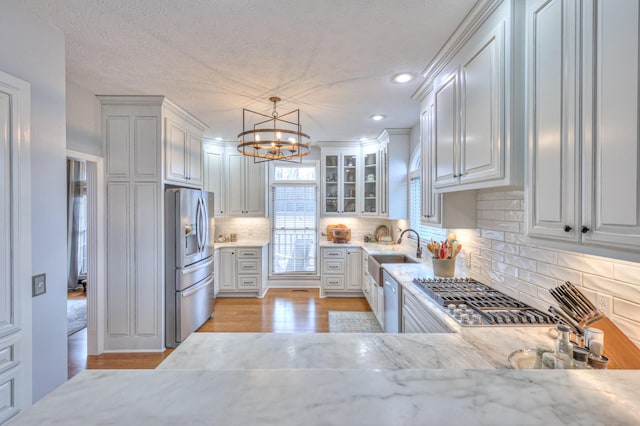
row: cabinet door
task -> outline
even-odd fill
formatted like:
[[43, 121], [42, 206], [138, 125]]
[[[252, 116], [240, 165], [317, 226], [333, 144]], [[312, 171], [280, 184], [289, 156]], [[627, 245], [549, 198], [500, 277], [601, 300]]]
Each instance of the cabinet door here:
[[215, 217], [224, 217], [224, 179], [223, 154], [218, 152], [205, 152], [204, 157], [204, 190], [210, 192], [214, 192], [214, 213]]
[[347, 280], [346, 285], [346, 289], [352, 291], [362, 291], [362, 254], [360, 250], [352, 249], [347, 250], [347, 264], [346, 268], [347, 270], [346, 278]]
[[435, 110], [434, 97], [430, 94], [424, 103], [424, 107], [420, 117], [421, 145], [421, 183], [420, 187], [421, 191], [421, 223], [428, 225], [437, 225], [441, 223], [440, 216], [440, 206], [442, 195], [437, 193], [433, 189], [433, 175], [434, 169], [432, 166], [432, 147], [434, 135], [434, 122]]
[[187, 138], [187, 133], [185, 129], [177, 123], [167, 118], [165, 121], [166, 141], [165, 149], [166, 155], [166, 179], [176, 181], [185, 182], [187, 175], [187, 149], [188, 145]]
[[245, 158], [245, 202], [244, 215], [254, 217], [263, 217], [267, 216], [266, 195], [267, 188], [266, 169], [266, 163], [254, 163], [252, 158]]
[[577, 199], [579, 190], [576, 169], [578, 155], [576, 117], [578, 102], [576, 94], [578, 80], [576, 62], [577, 54], [576, 9], [575, 2], [559, 0], [528, 2], [526, 17], [527, 50], [528, 144], [528, 174], [529, 188], [527, 192], [528, 234], [533, 236], [550, 237], [578, 241]]
[[339, 167], [340, 158], [338, 154], [324, 154], [322, 158], [323, 200], [324, 200], [322, 210], [323, 216], [337, 215], [340, 211], [342, 206], [339, 202], [341, 195], [339, 183]]
[[456, 165], [457, 151], [458, 124], [457, 109], [457, 95], [458, 87], [457, 74], [453, 73], [435, 90], [435, 106], [433, 151], [434, 159], [433, 165], [434, 169], [434, 178], [433, 185], [437, 188], [449, 186], [457, 183], [457, 169]]
[[458, 175], [461, 183], [487, 180], [502, 177], [504, 173], [504, 139], [503, 135], [504, 123], [504, 39], [504, 26], [501, 21], [494, 29], [467, 53], [463, 57], [460, 72], [461, 123], [460, 128], [460, 154]]
[[640, 247], [640, 175], [638, 119], [639, 86], [638, 82], [639, 14], [640, 3], [632, 0], [600, 0], [584, 2], [583, 21], [583, 74], [584, 82], [583, 103], [583, 135], [584, 139], [583, 166], [583, 211], [582, 225], [586, 227], [583, 236], [583, 243], [605, 244], [620, 248], [628, 247], [636, 249]]
[[220, 249], [220, 284], [219, 286], [220, 290], [227, 290], [227, 291], [236, 289], [236, 264], [235, 251], [231, 249]]
[[202, 138], [190, 133], [187, 134], [188, 141], [188, 160], [187, 164], [188, 166], [186, 178], [190, 184], [197, 185], [202, 185], [203, 181], [203, 153]]
[[380, 167], [379, 162], [380, 150], [376, 149], [372, 152], [365, 152], [363, 155], [363, 172], [362, 207], [361, 214], [364, 216], [378, 216], [381, 212], [380, 207], [381, 203], [380, 199], [382, 194]]
[[245, 209], [245, 190], [244, 192], [246, 175], [245, 168], [245, 157], [239, 154], [232, 154], [227, 156], [226, 179], [226, 206], [227, 216], [243, 216]]
[[357, 201], [358, 187], [357, 172], [359, 164], [359, 159], [357, 155], [352, 154], [343, 154], [342, 163], [342, 182], [343, 186], [342, 193], [342, 213], [345, 215], [358, 215], [358, 205]]

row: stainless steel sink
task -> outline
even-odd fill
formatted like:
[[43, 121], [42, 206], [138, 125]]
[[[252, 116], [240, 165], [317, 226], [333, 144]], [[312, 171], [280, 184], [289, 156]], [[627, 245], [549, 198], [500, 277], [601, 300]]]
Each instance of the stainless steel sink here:
[[382, 269], [381, 265], [391, 263], [418, 263], [417, 261], [405, 255], [401, 254], [382, 254], [380, 255], [369, 255], [368, 260], [368, 270], [369, 274], [372, 278], [378, 285], [382, 286], [383, 281], [382, 274]]

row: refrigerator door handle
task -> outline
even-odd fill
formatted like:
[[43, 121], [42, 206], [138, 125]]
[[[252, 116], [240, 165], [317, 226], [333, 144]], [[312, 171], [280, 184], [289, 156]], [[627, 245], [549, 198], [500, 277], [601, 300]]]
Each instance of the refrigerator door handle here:
[[209, 241], [209, 214], [207, 204], [205, 198], [201, 198], [202, 212], [203, 232], [202, 251], [204, 251]]
[[202, 213], [203, 207], [202, 198], [198, 198], [196, 214], [197, 239], [198, 245], [198, 252], [202, 252], [204, 247], [203, 246], [203, 227]]

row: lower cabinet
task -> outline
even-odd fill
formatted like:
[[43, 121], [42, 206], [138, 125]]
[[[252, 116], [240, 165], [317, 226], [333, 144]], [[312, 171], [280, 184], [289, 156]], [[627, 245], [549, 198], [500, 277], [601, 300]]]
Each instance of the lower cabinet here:
[[321, 250], [321, 298], [328, 295], [335, 296], [353, 296], [355, 292], [362, 294], [362, 273], [363, 267], [362, 254], [362, 250], [356, 247], [342, 248], [323, 247]]
[[401, 291], [402, 309], [400, 332], [407, 333], [436, 333], [451, 332], [451, 330], [436, 317], [428, 311], [417, 298], [407, 291]]
[[253, 247], [220, 248], [220, 261], [219, 274], [220, 280], [218, 297], [226, 297], [253, 296], [262, 297], [265, 289], [264, 282], [267, 277], [267, 245], [263, 246]]

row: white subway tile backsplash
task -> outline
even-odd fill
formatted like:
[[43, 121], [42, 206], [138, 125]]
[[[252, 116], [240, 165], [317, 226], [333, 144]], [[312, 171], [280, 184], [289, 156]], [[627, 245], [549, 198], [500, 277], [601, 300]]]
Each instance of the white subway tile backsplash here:
[[486, 238], [500, 241], [504, 241], [504, 232], [497, 231], [485, 229], [481, 229], [481, 234], [482, 238]]
[[478, 210], [477, 214], [477, 218], [479, 219], [486, 220], [497, 220], [502, 221], [506, 220], [506, 214], [508, 213], [503, 210]]
[[545, 289], [553, 288], [557, 286], [557, 281], [553, 278], [539, 274], [538, 273], [522, 269], [519, 269], [518, 274], [518, 278], [522, 280], [536, 285]]
[[619, 282], [606, 278], [588, 274], [583, 274], [583, 286], [588, 289], [590, 289], [599, 293], [611, 295], [618, 298], [637, 303], [640, 299], [640, 287]]
[[602, 276], [605, 277], [613, 277], [613, 264], [609, 261], [599, 260], [592, 257], [586, 257], [582, 255], [563, 252], [559, 252], [557, 261], [558, 265], [584, 272]]
[[637, 285], [640, 285], [640, 265], [633, 267], [626, 264], [614, 264], [613, 267], [614, 271], [612, 276], [617, 280], [618, 280]]
[[527, 293], [531, 296], [535, 297], [537, 296], [539, 287], [536, 286], [527, 282], [511, 276], [506, 276], [504, 283], [509, 286], [521, 292]]
[[531, 245], [530, 239], [527, 238], [524, 234], [519, 232], [517, 233], [506, 232], [504, 235], [504, 240], [505, 242], [514, 243], [522, 245]]
[[515, 244], [511, 244], [493, 240], [492, 243], [492, 249], [503, 252], [507, 254], [518, 254], [519, 248], [519, 246]]
[[537, 272], [541, 274], [555, 278], [562, 281], [569, 281], [578, 286], [582, 281], [582, 276], [580, 272], [570, 269], [559, 266], [546, 263], [542, 262], [538, 262], [537, 267]]
[[535, 272], [537, 264], [537, 261], [535, 260], [521, 257], [510, 254], [505, 254], [504, 262], [509, 264], [522, 269]]
[[624, 317], [630, 320], [632, 320], [640, 323], [640, 304], [633, 303], [622, 299], [613, 298], [613, 313], [618, 316]]
[[488, 192], [484, 192], [482, 198], [482, 200], [504, 200], [506, 197], [506, 193], [501, 191], [492, 191]]
[[511, 221], [524, 222], [524, 212], [522, 211], [506, 211], [505, 214], [505, 220]]
[[558, 253], [554, 251], [547, 249], [541, 249], [533, 247], [525, 246], [521, 246], [519, 252], [520, 256], [544, 262], [551, 263], [557, 263]]
[[514, 267], [498, 261], [493, 261], [492, 266], [493, 270], [496, 272], [512, 277], [517, 277], [518, 272], [517, 268]]
[[514, 190], [512, 191], [506, 191], [505, 193], [505, 197], [506, 199], [523, 200], [524, 198], [524, 191], [522, 190]]
[[494, 250], [481, 248], [480, 251], [480, 256], [481, 256], [502, 262], [503, 262], [504, 258], [504, 253], [497, 251]]
[[523, 210], [523, 200], [517, 199], [513, 199], [509, 200], [496, 200], [492, 201], [491, 210]]

